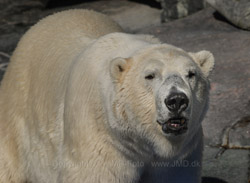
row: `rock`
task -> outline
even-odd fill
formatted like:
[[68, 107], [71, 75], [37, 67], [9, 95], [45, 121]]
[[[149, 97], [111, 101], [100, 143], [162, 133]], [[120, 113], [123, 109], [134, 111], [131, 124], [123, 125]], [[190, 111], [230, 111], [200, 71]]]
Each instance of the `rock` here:
[[250, 149], [250, 116], [246, 116], [248, 117], [245, 117], [239, 121], [238, 121], [234, 124], [233, 124], [224, 130], [224, 132], [222, 140], [222, 146], [226, 148], [235, 148]]
[[[216, 19], [214, 15], [215, 11], [210, 7], [195, 14], [185, 18], [164, 24], [160, 26], [151, 27], [140, 32], [141, 33], [146, 33], [153, 34], [159, 38], [164, 42], [175, 45], [189, 51], [198, 51], [204, 49], [209, 50], [214, 54], [216, 63], [215, 69], [211, 78], [212, 82], [211, 87], [210, 108], [208, 112], [207, 116], [203, 122], [203, 126], [205, 139], [205, 143], [214, 146], [221, 146], [223, 133], [225, 129], [239, 121], [245, 117], [250, 115], [250, 95], [249, 97], [250, 85], [249, 83], [250, 79], [250, 51], [250, 32], [240, 30], [226, 22]], [[240, 134], [236, 133], [241, 139]], [[241, 142], [245, 141], [243, 137]]]
[[0, 3], [0, 14], [3, 15], [3, 14], [7, 15], [21, 13], [28, 10], [32, 8], [36, 8], [41, 9], [39, 8], [44, 8], [48, 0], [1, 0]]
[[156, 1], [160, 2], [163, 9], [162, 16], [162, 21], [165, 22], [169, 21], [170, 20], [181, 18], [185, 17], [200, 10], [204, 8], [204, 1], [202, 0], [158, 0]]
[[217, 178], [211, 177], [202, 177], [202, 183], [228, 183], [225, 181]]
[[10, 56], [9, 54], [2, 52], [0, 52], [0, 81], [1, 81], [5, 71], [8, 65], [8, 63]]
[[42, 3], [44, 2], [45, 4], [45, 0], [19, 0], [21, 1], [13, 0], [3, 0], [1, 1], [0, 2], [0, 51], [7, 52], [12, 52], [20, 38], [29, 27], [35, 23], [40, 19], [42, 15], [41, 10], [44, 6]]
[[230, 22], [239, 27], [243, 29], [250, 30], [250, 1], [248, 0], [205, 0], [220, 13], [227, 18]]
[[[245, 150], [238, 150], [230, 149], [225, 151], [219, 156], [218, 157], [218, 152], [220, 155], [220, 149], [217, 148], [205, 147], [203, 155], [203, 167], [202, 176], [204, 177], [202, 183], [245, 183], [248, 181], [248, 177], [249, 155], [249, 151]], [[207, 180], [211, 180], [210, 182]]]
[[160, 25], [161, 24], [161, 20], [160, 18], [161, 14], [161, 10], [144, 5], [135, 3], [129, 2], [129, 6], [125, 7], [127, 8], [121, 7], [114, 12], [103, 12], [106, 13], [123, 27], [123, 29], [129, 32], [137, 32], [147, 27], [152, 26]]
[[12, 33], [1, 35], [0, 36], [0, 51], [8, 53], [11, 53], [15, 48], [20, 38], [23, 34], [22, 32], [20, 33]]

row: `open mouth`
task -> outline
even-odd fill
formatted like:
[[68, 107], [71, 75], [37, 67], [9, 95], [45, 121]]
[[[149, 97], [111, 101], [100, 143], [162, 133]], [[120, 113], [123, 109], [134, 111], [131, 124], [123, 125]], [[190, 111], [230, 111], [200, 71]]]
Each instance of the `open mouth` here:
[[178, 117], [174, 118], [171, 118], [167, 121], [163, 123], [158, 121], [157, 121], [162, 127], [162, 131], [167, 134], [171, 133], [175, 135], [179, 135], [184, 133], [186, 132], [188, 128], [187, 127], [187, 122], [188, 120], [186, 118], [182, 117]]

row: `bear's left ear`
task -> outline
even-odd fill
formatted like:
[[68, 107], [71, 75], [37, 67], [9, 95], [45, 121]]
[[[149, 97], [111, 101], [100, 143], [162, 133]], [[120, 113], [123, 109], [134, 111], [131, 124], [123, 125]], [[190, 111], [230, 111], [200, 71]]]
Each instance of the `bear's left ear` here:
[[214, 66], [214, 57], [212, 53], [208, 51], [204, 50], [196, 53], [189, 53], [189, 54], [198, 65], [201, 69], [205, 76], [208, 77], [212, 70], [213, 70]]
[[114, 59], [110, 62], [110, 69], [109, 67], [111, 77], [116, 80], [120, 79], [120, 78], [122, 74], [125, 70], [127, 67], [128, 63], [128, 59], [123, 58], [119, 57]]

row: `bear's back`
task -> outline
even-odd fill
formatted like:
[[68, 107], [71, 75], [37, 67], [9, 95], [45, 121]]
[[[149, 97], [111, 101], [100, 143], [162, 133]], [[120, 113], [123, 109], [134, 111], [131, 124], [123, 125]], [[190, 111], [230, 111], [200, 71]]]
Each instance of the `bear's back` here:
[[19, 100], [26, 100], [29, 94], [28, 93], [33, 91], [32, 88], [36, 88], [37, 82], [40, 89], [43, 87], [49, 88], [49, 84], [60, 87], [63, 83], [64, 77], [62, 77], [62, 73], [67, 73], [70, 66], [74, 59], [83, 51], [85, 47], [95, 39], [106, 34], [113, 32], [118, 32], [122, 31], [119, 25], [103, 14], [88, 10], [68, 10], [51, 15], [41, 20], [29, 30], [27, 32], [22, 38], [18, 44], [16, 49], [14, 52], [4, 77], [1, 84], [0, 101], [11, 97], [16, 103]]
[[[71, 65], [74, 61], [84, 50], [91, 42], [99, 37], [112, 32], [117, 32], [121, 31], [121, 27], [106, 16], [96, 12], [87, 10], [69, 10], [46, 17], [35, 25], [23, 36], [14, 52], [1, 84], [0, 91], [0, 139], [4, 138], [4, 134], [15, 134], [14, 139], [21, 141], [29, 138], [30, 133], [24, 137], [22, 131], [26, 130], [31, 131], [40, 126], [51, 128], [50, 122], [55, 121], [59, 123], [62, 118], [63, 105], [68, 76], [70, 72]], [[51, 137], [58, 133], [52, 130], [42, 128], [38, 130], [42, 130], [51, 131]], [[50, 140], [57, 145], [61, 139], [54, 138]], [[61, 131], [60, 127], [55, 130]], [[59, 115], [54, 115], [56, 113]]]

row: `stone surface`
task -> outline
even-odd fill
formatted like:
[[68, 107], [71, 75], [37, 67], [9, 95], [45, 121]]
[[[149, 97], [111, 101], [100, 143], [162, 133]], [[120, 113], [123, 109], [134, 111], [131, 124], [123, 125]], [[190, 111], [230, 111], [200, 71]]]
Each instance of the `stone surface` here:
[[[202, 173], [203, 177], [206, 177], [202, 183], [221, 183], [225, 182], [230, 183], [247, 183], [248, 181], [248, 177], [249, 157], [249, 151], [247, 150], [239, 150], [229, 149], [225, 151], [219, 156], [217, 155], [220, 154], [220, 149], [217, 148], [205, 147], [203, 157], [203, 171]], [[210, 182], [208, 180], [214, 180]]]
[[207, 2], [208, 3], [224, 16], [231, 22], [235, 25], [243, 29], [245, 29], [250, 30], [250, 1], [248, 0], [206, 0]]
[[0, 52], [0, 81], [1, 81], [5, 71], [7, 67], [10, 56], [9, 54], [2, 52]]
[[165, 22], [175, 19], [182, 18], [194, 13], [204, 8], [204, 0], [155, 0], [159, 2], [160, 2], [163, 9], [162, 14], [162, 21]]
[[164, 25], [152, 27], [144, 30], [140, 33], [147, 33], [156, 35], [158, 37], [164, 42], [172, 44], [192, 52], [204, 49], [209, 50], [214, 54], [216, 62], [215, 69], [212, 76], [210, 106], [207, 116], [203, 123], [205, 139], [205, 143], [214, 146], [222, 145], [222, 141], [223, 131], [228, 127], [245, 117], [250, 115], [250, 98], [249, 94], [250, 88], [250, 39], [250, 32], [239, 30], [226, 22], [216, 19], [217, 16], [212, 8], [208, 8], [190, 16]]
[[245, 117], [239, 121], [238, 121], [234, 124], [233, 124], [224, 130], [222, 141], [222, 146], [226, 148], [235, 148], [250, 149], [250, 116], [246, 116], [248, 117]]
[[15, 13], [19, 13], [27, 10], [33, 8], [44, 8], [48, 0], [1, 0], [0, 3], [0, 13], [1, 15], [5, 14], [6, 15]]

